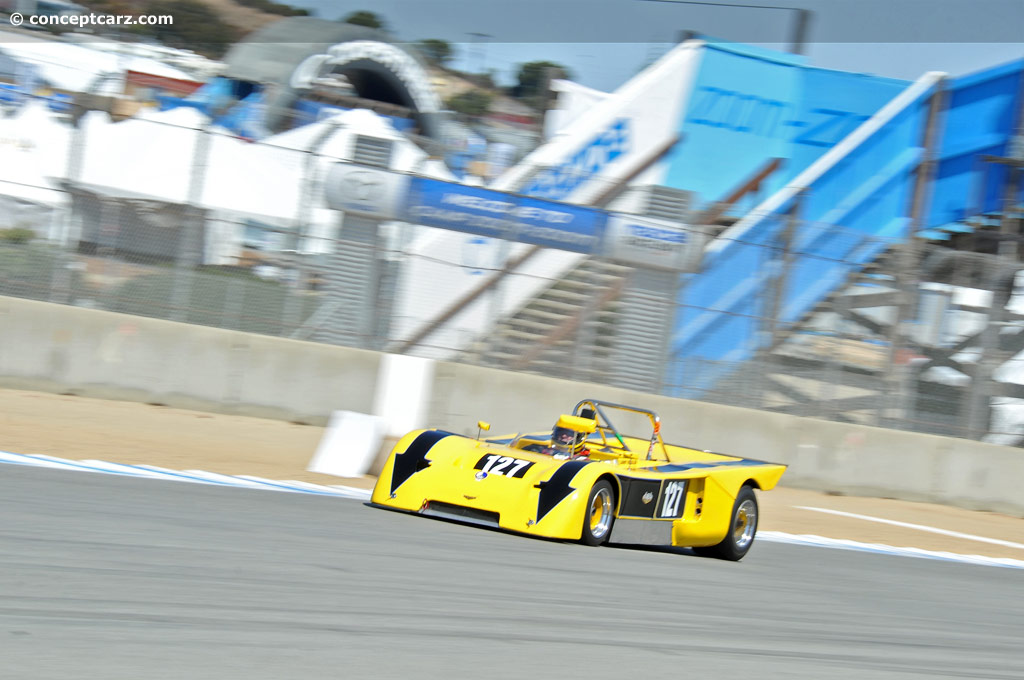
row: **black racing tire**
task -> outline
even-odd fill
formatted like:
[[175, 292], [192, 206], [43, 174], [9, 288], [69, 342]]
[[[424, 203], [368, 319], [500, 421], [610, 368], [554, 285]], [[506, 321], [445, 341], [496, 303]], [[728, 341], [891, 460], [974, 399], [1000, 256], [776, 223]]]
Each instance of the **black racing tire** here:
[[718, 545], [694, 548], [694, 552], [698, 555], [731, 561], [739, 561], [745, 556], [753, 544], [756, 533], [758, 520], [758, 504], [753, 488], [749, 485], [745, 485], [741, 489], [735, 500], [732, 512], [729, 530], [726, 536]]
[[612, 486], [607, 480], [599, 480], [590, 490], [584, 516], [582, 529], [581, 542], [590, 546], [599, 546], [606, 542], [609, 538], [614, 520], [615, 496]]

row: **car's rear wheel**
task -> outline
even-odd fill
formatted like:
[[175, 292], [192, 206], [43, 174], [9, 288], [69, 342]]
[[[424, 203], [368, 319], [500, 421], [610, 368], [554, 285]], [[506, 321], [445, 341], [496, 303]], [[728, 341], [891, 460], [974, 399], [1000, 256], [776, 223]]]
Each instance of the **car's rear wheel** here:
[[592, 488], [589, 495], [584, 518], [581, 539], [583, 543], [593, 546], [597, 546], [605, 543], [610, 535], [614, 517], [614, 494], [611, 484], [605, 480], [600, 480]]
[[753, 543], [757, 528], [758, 518], [758, 505], [754, 491], [751, 486], [747, 485], [742, 487], [734, 503], [729, 531], [722, 542], [714, 546], [694, 548], [695, 554], [733, 561], [738, 561], [746, 555]]

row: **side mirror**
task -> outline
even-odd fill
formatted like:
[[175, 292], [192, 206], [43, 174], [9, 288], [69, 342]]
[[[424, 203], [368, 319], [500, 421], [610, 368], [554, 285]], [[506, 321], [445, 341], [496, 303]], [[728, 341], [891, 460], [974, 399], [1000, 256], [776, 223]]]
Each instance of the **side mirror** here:
[[478, 434], [477, 438], [479, 439], [481, 435], [481, 432], [485, 431], [489, 431], [490, 427], [490, 424], [482, 420], [477, 422], [478, 428]]

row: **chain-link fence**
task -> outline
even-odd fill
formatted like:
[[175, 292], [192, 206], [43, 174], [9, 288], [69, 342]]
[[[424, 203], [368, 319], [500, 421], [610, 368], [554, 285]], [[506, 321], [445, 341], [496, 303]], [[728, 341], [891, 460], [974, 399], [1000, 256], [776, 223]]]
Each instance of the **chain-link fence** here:
[[[747, 282], [745, 294], [733, 300], [736, 279], [695, 287], [699, 274], [665, 279], [660, 288], [636, 289], [638, 270], [593, 258], [568, 255], [547, 268], [518, 267], [523, 248], [467, 235], [438, 263], [467, 283], [457, 296], [436, 277], [411, 282], [403, 276], [436, 255], [414, 246], [425, 230], [415, 226], [349, 218], [327, 208], [323, 196], [326, 167], [351, 156], [354, 132], [334, 123], [316, 124], [253, 144], [187, 121], [138, 119], [112, 124], [106, 122], [52, 123], [52, 148], [8, 125], [0, 128], [5, 161], [0, 172], [0, 294], [276, 336], [435, 356], [512, 370], [626, 386], [616, 368], [635, 354], [651, 351], [665, 369], [640, 382], [648, 391], [807, 416], [1016, 443], [1024, 432], [1024, 372], [1017, 371], [1024, 338], [1015, 258], [916, 244], [909, 260], [894, 257], [907, 245], [899, 240], [853, 233], [836, 226], [783, 220], [765, 237], [748, 241], [724, 229], [714, 243], [732, 240], [747, 250], [739, 276]], [[437, 304], [417, 322], [443, 324], [477, 309], [480, 321], [453, 333], [425, 333], [413, 343], [408, 321], [410, 286]], [[647, 345], [631, 350], [624, 327], [646, 318], [631, 311], [668, 300], [671, 308], [667, 321], [631, 334]], [[416, 175], [432, 161], [426, 153], [397, 140], [391, 166]], [[532, 294], [510, 303], [511, 290], [528, 280]]]
[[[1017, 275], [1024, 265], [1016, 259], [990, 254], [958, 250], [949, 245], [915, 244], [910, 270], [901, 273], [898, 257], [907, 244], [891, 240], [879, 249], [880, 256], [863, 266], [850, 266], [830, 292], [799, 309], [779, 304], [782, 296], [791, 303], [800, 293], [798, 254], [781, 269], [782, 256], [767, 264], [764, 285], [746, 310], [731, 310], [733, 326], [746, 323], [746, 346], [731, 357], [675, 356], [671, 373], [676, 382], [669, 389], [701, 400], [819, 418], [978, 439], [1005, 444], [1019, 444], [1024, 430], [1024, 354], [1024, 281]], [[707, 307], [692, 312], [708, 315]]]

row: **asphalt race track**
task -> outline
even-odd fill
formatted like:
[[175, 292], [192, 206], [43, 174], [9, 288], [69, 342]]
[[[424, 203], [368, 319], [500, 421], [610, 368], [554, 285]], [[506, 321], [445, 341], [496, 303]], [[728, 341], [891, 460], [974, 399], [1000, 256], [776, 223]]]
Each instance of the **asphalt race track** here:
[[0, 680], [132, 679], [517, 678], [701, 676], [707, 678], [1020, 678], [1024, 672], [1024, 571], [762, 542], [740, 564], [725, 563], [676, 552], [585, 546], [533, 539], [371, 508], [359, 501], [4, 465], [0, 470]]

